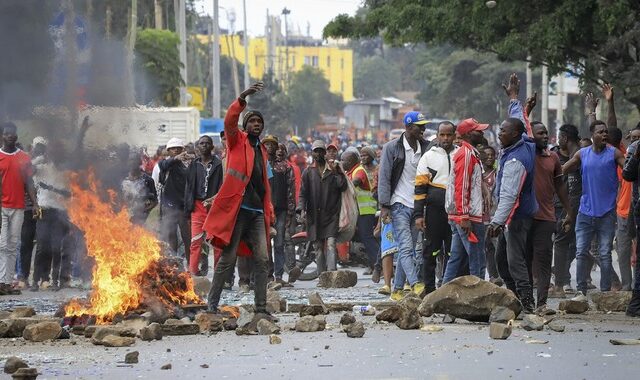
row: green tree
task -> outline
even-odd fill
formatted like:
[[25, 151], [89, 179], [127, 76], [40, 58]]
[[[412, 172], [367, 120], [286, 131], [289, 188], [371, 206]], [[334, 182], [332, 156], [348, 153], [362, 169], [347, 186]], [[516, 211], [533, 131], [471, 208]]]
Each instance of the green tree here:
[[320, 70], [309, 66], [304, 66], [301, 70], [291, 75], [290, 83], [287, 92], [290, 103], [290, 118], [293, 125], [299, 127], [299, 134], [307, 134], [320, 119], [321, 114], [334, 114], [343, 107], [343, 102], [341, 96], [330, 92], [329, 87], [329, 81], [325, 78]]
[[251, 96], [249, 108], [261, 111], [265, 119], [265, 126], [267, 133], [275, 135], [282, 139], [287, 135], [291, 133], [290, 110], [291, 105], [289, 96], [283, 90], [280, 82], [276, 80], [272, 72], [268, 72], [263, 76], [264, 87], [263, 91]]
[[147, 77], [147, 83], [153, 86], [149, 91], [136, 90], [138, 102], [143, 103], [155, 102], [157, 104], [167, 106], [176, 106], [179, 102], [179, 88], [183, 83], [180, 73], [181, 61], [180, 63], [178, 48], [179, 40], [176, 34], [168, 30], [147, 29], [138, 31], [135, 48], [136, 64]]
[[412, 0], [365, 0], [364, 4], [368, 11], [359, 13], [355, 16], [339, 15], [324, 28], [324, 37], [375, 37], [381, 34], [387, 42], [398, 44], [421, 42], [440, 44], [449, 43], [457, 47], [495, 53], [501, 60], [524, 60], [528, 58], [536, 65], [547, 64], [552, 75], [567, 70], [579, 76], [585, 83], [601, 81], [612, 83], [623, 97], [640, 108], [640, 22], [640, 7], [636, 0], [545, 0], [525, 2], [518, 0], [500, 0], [494, 8], [487, 7], [484, 1], [458, 0], [453, 1], [431, 0], [417, 2]]
[[363, 58], [357, 58], [354, 72], [355, 72], [354, 82], [356, 98], [378, 98], [384, 96], [389, 96], [396, 90], [400, 89], [401, 83], [401, 74], [399, 66], [389, 62], [380, 56], [374, 56]]

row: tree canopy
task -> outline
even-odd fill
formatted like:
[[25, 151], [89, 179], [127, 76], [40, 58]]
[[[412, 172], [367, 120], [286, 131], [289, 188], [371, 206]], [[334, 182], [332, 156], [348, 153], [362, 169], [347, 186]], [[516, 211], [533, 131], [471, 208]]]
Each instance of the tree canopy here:
[[180, 73], [180, 68], [182, 65], [179, 58], [178, 48], [179, 40], [176, 34], [168, 30], [146, 29], [138, 32], [135, 48], [136, 54], [136, 63], [147, 76], [147, 83], [152, 86], [150, 90], [146, 92], [136, 90], [137, 96], [141, 97], [140, 102], [145, 103], [153, 101], [160, 105], [175, 106], [179, 104], [179, 88], [183, 83]]
[[411, 0], [364, 0], [365, 12], [358, 12], [355, 16], [339, 15], [324, 28], [324, 37], [358, 38], [382, 36], [386, 42], [398, 45], [423, 42], [438, 44], [449, 44], [482, 52], [493, 52], [502, 60], [528, 60], [535, 65], [547, 65], [551, 75], [567, 70], [580, 77], [585, 84], [603, 81], [612, 83], [623, 97], [640, 108], [640, 22], [640, 2], [636, 0], [543, 0], [526, 2], [513, 0], [499, 0], [493, 8], [486, 6], [484, 1], [460, 0], [426, 0], [418, 2]]

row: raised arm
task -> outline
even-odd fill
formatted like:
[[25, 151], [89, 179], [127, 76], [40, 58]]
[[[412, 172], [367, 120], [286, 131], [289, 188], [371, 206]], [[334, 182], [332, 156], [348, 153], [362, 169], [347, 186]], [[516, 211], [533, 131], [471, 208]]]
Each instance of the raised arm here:
[[532, 137], [533, 135], [530, 123], [529, 122], [528, 117], [525, 113], [524, 107], [518, 98], [520, 87], [520, 82], [516, 74], [514, 73], [510, 76], [508, 84], [502, 84], [502, 86], [510, 100], [508, 111], [508, 117], [520, 119], [526, 127], [527, 136]]
[[229, 107], [225, 116], [224, 125], [225, 137], [227, 141], [227, 146], [230, 148], [234, 146], [238, 143], [238, 132], [239, 134], [238, 123], [241, 112], [245, 109], [247, 104], [246, 97], [263, 90], [263, 82], [260, 81], [255, 83], [243, 91], [240, 95]]
[[581, 161], [580, 154], [580, 150], [578, 150], [570, 160], [565, 163], [562, 167], [562, 174], [565, 175], [575, 170], [580, 167]]
[[595, 97], [593, 93], [587, 93], [585, 97], [585, 107], [587, 114], [587, 118], [588, 126], [590, 126], [596, 119], [596, 110], [599, 103], [599, 98]]
[[607, 126], [611, 128], [612, 127], [617, 127], [617, 119], [615, 111], [614, 102], [614, 94], [613, 87], [609, 84], [604, 84], [602, 88], [602, 92], [607, 102], [608, 115], [607, 116]]

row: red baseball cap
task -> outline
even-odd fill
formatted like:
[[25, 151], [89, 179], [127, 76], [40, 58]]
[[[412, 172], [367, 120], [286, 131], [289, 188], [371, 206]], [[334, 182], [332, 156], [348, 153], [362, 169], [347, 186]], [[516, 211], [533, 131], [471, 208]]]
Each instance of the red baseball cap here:
[[472, 118], [468, 118], [460, 122], [456, 128], [456, 132], [460, 135], [464, 135], [470, 132], [475, 131], [484, 131], [491, 125], [487, 124], [481, 124], [476, 120]]
[[327, 146], [327, 150], [331, 148], [336, 149], [334, 150], [338, 150], [337, 146], [334, 144], [332, 143]]

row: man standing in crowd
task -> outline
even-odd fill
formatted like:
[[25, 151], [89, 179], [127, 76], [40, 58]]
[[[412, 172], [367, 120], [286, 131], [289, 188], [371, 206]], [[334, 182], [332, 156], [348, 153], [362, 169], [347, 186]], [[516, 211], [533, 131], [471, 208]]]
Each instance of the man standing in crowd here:
[[[555, 231], [553, 251], [554, 257], [554, 265], [555, 285], [550, 295], [564, 298], [566, 293], [574, 293], [571, 284], [571, 277], [569, 269], [576, 255], [576, 243], [575, 228], [564, 229], [562, 225], [570, 210], [565, 210], [557, 197], [555, 199], [555, 214], [557, 223]], [[553, 150], [558, 156], [560, 164], [563, 165], [570, 160], [573, 156], [580, 148], [579, 141], [580, 141], [578, 129], [574, 125], [566, 124], [559, 128], [558, 147]], [[582, 192], [582, 180], [580, 167], [563, 175], [563, 179], [567, 188], [570, 206], [572, 215], [577, 215], [580, 199]]]
[[246, 97], [263, 90], [263, 82], [257, 82], [243, 92], [230, 106], [225, 117], [225, 136], [227, 140], [227, 168], [224, 180], [219, 192], [213, 201], [203, 228], [214, 246], [223, 247], [223, 251], [216, 267], [211, 288], [208, 297], [208, 311], [217, 312], [221, 294], [224, 284], [229, 278], [235, 267], [237, 251], [241, 241], [246, 244], [252, 255], [255, 284], [255, 308], [257, 312], [267, 314], [266, 305], [266, 295], [268, 268], [268, 242], [273, 216], [271, 201], [271, 191], [268, 179], [266, 150], [259, 140], [264, 128], [264, 118], [260, 112], [253, 110], [246, 112], [242, 122], [243, 132], [237, 127], [240, 114], [246, 106]]
[[316, 139], [312, 145], [313, 164], [302, 173], [302, 182], [297, 211], [301, 215], [301, 219], [306, 223], [307, 239], [313, 242], [319, 272], [337, 270], [337, 252], [335, 248], [335, 242], [338, 232], [342, 192], [347, 189], [347, 180], [339, 164], [335, 161], [331, 165], [325, 158], [327, 152], [324, 142]]
[[[276, 234], [274, 238], [273, 253], [274, 271], [275, 281], [285, 286], [291, 286], [290, 282], [295, 282], [299, 273], [299, 269], [295, 265], [295, 256], [287, 258], [285, 250], [285, 236], [291, 224], [295, 222], [296, 199], [295, 194], [295, 180], [293, 170], [291, 166], [287, 161], [287, 153], [285, 145], [279, 143], [277, 137], [273, 136], [267, 136], [263, 141], [269, 157], [269, 161], [272, 171], [272, 176], [269, 180], [271, 187], [271, 199], [275, 214], [275, 226]], [[292, 269], [289, 272], [289, 283], [283, 280], [283, 275], [285, 271], [285, 263]]]
[[156, 187], [152, 178], [141, 169], [141, 154], [135, 153], [129, 157], [129, 174], [122, 182], [121, 189], [123, 200], [129, 212], [131, 222], [140, 225], [144, 225], [150, 212], [158, 204], [157, 197]]
[[[222, 184], [223, 176], [222, 161], [217, 157], [213, 155], [213, 139], [209, 136], [205, 135], [200, 138], [197, 143], [197, 148], [199, 152], [199, 156], [191, 162], [188, 168], [186, 180], [186, 188], [184, 201], [186, 214], [190, 215], [191, 223], [191, 236], [189, 252], [190, 258], [189, 263], [189, 269], [192, 275], [200, 275], [199, 267], [202, 254], [202, 247], [205, 237], [205, 233], [203, 229], [203, 225], [207, 216], [207, 213], [213, 198], [218, 192]], [[205, 255], [205, 265], [209, 265]]]
[[[483, 211], [483, 221], [485, 228], [490, 224], [494, 210], [493, 193], [495, 188], [496, 174], [495, 162], [496, 160], [496, 150], [492, 147], [487, 145], [482, 147], [481, 152], [481, 159], [483, 167], [483, 183], [486, 194], [484, 198]], [[497, 240], [495, 237], [490, 237], [485, 232], [485, 249], [486, 269], [489, 276], [489, 281], [499, 286], [504, 284], [499, 275], [496, 264], [495, 255]]]
[[403, 296], [402, 290], [406, 280], [416, 294], [422, 294], [424, 290], [424, 283], [419, 282], [417, 270], [414, 257], [417, 234], [413, 220], [416, 170], [420, 159], [425, 152], [428, 144], [423, 137], [427, 121], [421, 113], [413, 111], [404, 115], [405, 132], [398, 138], [387, 142], [383, 147], [379, 171], [378, 192], [378, 199], [381, 209], [381, 217], [384, 221], [390, 214], [394, 233], [394, 238], [398, 246], [398, 262], [394, 279], [394, 289], [391, 296], [392, 300], [400, 300]]
[[579, 210], [576, 221], [577, 257], [577, 264], [578, 300], [586, 300], [587, 286], [587, 279], [589, 274], [588, 261], [589, 250], [593, 237], [598, 235], [599, 241], [598, 249], [601, 272], [600, 291], [607, 291], [611, 290], [611, 279], [612, 271], [611, 252], [616, 220], [615, 210], [618, 187], [617, 166], [624, 167], [624, 155], [617, 149], [607, 144], [608, 140], [608, 129], [605, 123], [599, 120], [594, 120], [590, 126], [592, 146], [580, 149], [562, 168], [564, 175], [580, 167], [582, 176], [582, 194]]
[[446, 196], [446, 208], [452, 232], [451, 255], [444, 276], [443, 283], [447, 283], [456, 277], [464, 255], [468, 257], [470, 274], [484, 279], [485, 261], [484, 245], [485, 231], [483, 220], [483, 211], [482, 166], [478, 152], [474, 147], [482, 143], [484, 130], [488, 128], [489, 124], [480, 124], [474, 119], [465, 119], [457, 126], [456, 133], [461, 145], [454, 155], [452, 165], [452, 172], [449, 179]]
[[171, 138], [167, 143], [167, 149], [169, 156], [158, 163], [160, 169], [159, 180], [162, 186], [162, 190], [160, 195], [161, 229], [162, 240], [169, 245], [175, 255], [178, 251], [178, 240], [177, 231], [180, 230], [180, 236], [183, 242], [185, 250], [185, 256], [188, 264], [190, 257], [188, 249], [191, 235], [189, 221], [189, 216], [185, 211], [184, 206], [186, 182], [188, 154], [184, 149], [184, 142], [178, 138]]
[[[376, 210], [378, 210], [377, 197], [378, 169], [377, 162], [377, 155], [375, 150], [371, 147], [367, 146], [362, 148], [360, 152], [361, 158], [361, 163], [370, 181], [371, 189], [371, 193], [376, 203]], [[373, 269], [372, 276], [372, 281], [375, 283], [379, 283], [382, 273], [381, 252], [379, 251], [376, 257], [376, 262]], [[379, 245], [379, 240], [377, 237], [376, 240]], [[378, 222], [378, 218], [376, 218], [376, 225]], [[388, 291], [390, 295], [390, 286]]]
[[372, 178], [360, 163], [361, 161], [358, 153], [351, 151], [346, 151], [342, 156], [344, 169], [347, 173], [347, 177], [351, 180], [355, 188], [359, 212], [357, 224], [357, 231], [360, 241], [364, 244], [369, 263], [369, 269], [363, 274], [368, 275], [373, 274], [373, 269], [376, 264], [380, 250], [380, 246], [377, 240], [373, 235], [376, 224], [376, 219], [375, 214], [377, 210], [377, 203], [372, 194]]
[[24, 217], [25, 199], [25, 190], [30, 196], [34, 210], [39, 210], [32, 178], [33, 172], [30, 157], [16, 146], [17, 140], [17, 128], [15, 124], [8, 122], [2, 126], [3, 145], [0, 151], [0, 167], [2, 202], [2, 220], [0, 232], [0, 295], [9, 294], [20, 294], [14, 283], [14, 273], [16, 262], [17, 244], [20, 237]]
[[[638, 182], [640, 178], [640, 149], [638, 140], [629, 146], [627, 153], [627, 157], [622, 174], [624, 179], [633, 182], [633, 216], [635, 219], [636, 232], [640, 237], [640, 207], [638, 186]], [[640, 317], [640, 245], [636, 245], [636, 252], [635, 277], [632, 290], [633, 290], [632, 297], [626, 311], [626, 315], [633, 317]]]
[[441, 122], [438, 127], [437, 143], [421, 157], [416, 170], [414, 210], [416, 229], [424, 231], [425, 237], [421, 254], [423, 255], [422, 278], [425, 284], [425, 290], [427, 294], [436, 289], [436, 259], [438, 254], [443, 255], [445, 266], [448, 258], [451, 245], [451, 237], [452, 229], [448, 222], [448, 217], [445, 207], [445, 197], [453, 164], [453, 156], [457, 148], [453, 143], [456, 137], [456, 127], [450, 122]]

